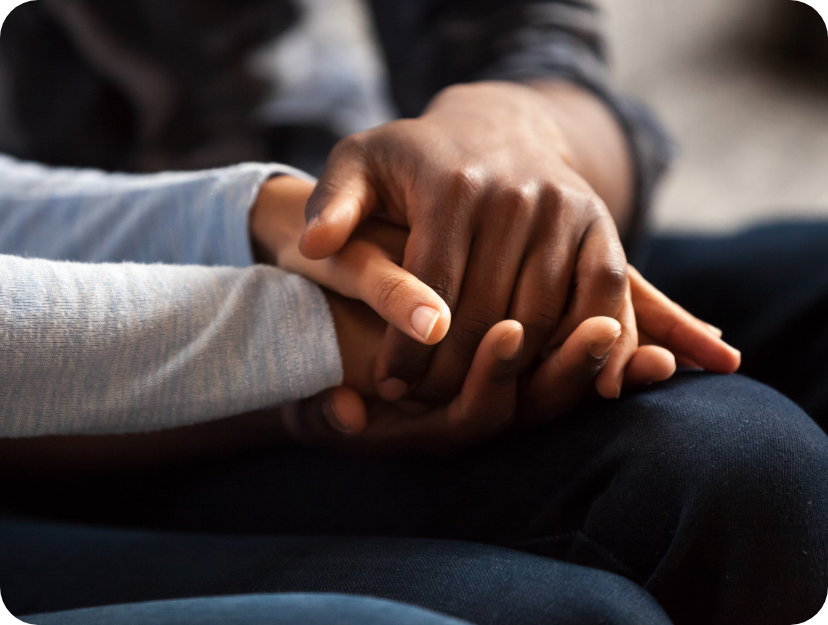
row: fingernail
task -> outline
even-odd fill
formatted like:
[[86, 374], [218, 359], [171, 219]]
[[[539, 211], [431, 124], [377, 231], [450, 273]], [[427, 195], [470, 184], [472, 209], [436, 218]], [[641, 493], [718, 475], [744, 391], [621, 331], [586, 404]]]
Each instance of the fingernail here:
[[300, 241], [300, 245], [305, 239], [308, 234], [314, 229], [318, 227], [321, 223], [320, 217], [315, 215], [307, 224], [305, 230]]
[[521, 349], [523, 341], [523, 331], [519, 328], [515, 328], [507, 335], [500, 340], [497, 345], [495, 351], [497, 358], [503, 361], [511, 361], [517, 358]]
[[382, 399], [390, 402], [397, 401], [404, 396], [408, 389], [407, 383], [402, 380], [394, 378], [390, 378], [378, 384], [377, 391]]
[[311, 231], [320, 226], [322, 222], [320, 216], [316, 215], [307, 223], [305, 231], [306, 233]]
[[337, 415], [335, 407], [332, 401], [325, 401], [322, 406], [323, 413], [329, 425], [339, 432], [344, 434], [348, 434], [352, 431], [349, 427], [342, 423]]
[[411, 324], [415, 332], [421, 337], [423, 341], [427, 341], [432, 333], [433, 329], [440, 317], [440, 313], [436, 310], [428, 306], [421, 306], [414, 311], [411, 317]]
[[615, 397], [615, 399], [619, 399], [621, 395], [622, 392], [623, 380], [619, 381], [617, 385], [617, 389]]
[[619, 336], [615, 336], [610, 339], [605, 341], [594, 342], [588, 346], [588, 350], [591, 356], [597, 360], [601, 360], [607, 357], [615, 344]]

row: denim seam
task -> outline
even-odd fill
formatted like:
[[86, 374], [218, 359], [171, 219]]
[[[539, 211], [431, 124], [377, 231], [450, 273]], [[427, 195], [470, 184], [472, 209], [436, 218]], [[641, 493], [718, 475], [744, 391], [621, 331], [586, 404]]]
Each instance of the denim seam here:
[[623, 576], [640, 585], [644, 584], [644, 578], [636, 573], [616, 557], [610, 550], [593, 539], [580, 529], [569, 533], [533, 539], [519, 543], [519, 549], [525, 550], [533, 546], [555, 539], [560, 539], [569, 537], [574, 538], [580, 537], [599, 550], [610, 559], [613, 564], [617, 567]]
[[642, 586], [645, 580], [620, 560], [608, 549], [590, 537], [584, 531], [577, 531], [576, 534], [581, 536], [589, 543], [597, 548], [610, 558], [613, 563], [622, 571], [624, 576]]

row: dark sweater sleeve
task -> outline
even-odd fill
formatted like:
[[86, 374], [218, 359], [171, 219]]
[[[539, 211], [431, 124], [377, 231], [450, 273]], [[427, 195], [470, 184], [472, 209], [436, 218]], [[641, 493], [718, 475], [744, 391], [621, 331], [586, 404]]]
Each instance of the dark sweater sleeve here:
[[568, 81], [587, 89], [603, 100], [612, 111], [626, 135], [635, 170], [634, 216], [625, 243], [632, 261], [639, 254], [643, 232], [656, 187], [672, 157], [673, 145], [655, 117], [642, 105], [620, 94], [613, 88], [609, 76], [602, 13], [594, 2], [577, 0], [552, 0], [531, 2], [518, 0], [371, 0], [390, 75], [394, 99], [404, 117], [417, 116], [437, 92], [448, 85], [481, 80], [523, 81], [542, 78]]

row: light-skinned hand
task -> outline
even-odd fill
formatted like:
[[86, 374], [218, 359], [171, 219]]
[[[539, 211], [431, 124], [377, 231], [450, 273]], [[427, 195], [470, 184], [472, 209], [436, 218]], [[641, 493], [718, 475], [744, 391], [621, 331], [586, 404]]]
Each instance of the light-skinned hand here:
[[[263, 184], [250, 216], [251, 237], [258, 259], [305, 277], [344, 296], [365, 302], [392, 326], [416, 341], [432, 346], [444, 338], [451, 324], [451, 313], [442, 299], [429, 287], [402, 268], [402, 252], [408, 234], [398, 229], [386, 231], [385, 237], [395, 243], [382, 248], [361, 238], [358, 233], [334, 255], [322, 260], [308, 260], [299, 251], [299, 243], [305, 228], [305, 206], [314, 189], [314, 184], [288, 176], [279, 176]], [[400, 250], [393, 257], [388, 250]]]

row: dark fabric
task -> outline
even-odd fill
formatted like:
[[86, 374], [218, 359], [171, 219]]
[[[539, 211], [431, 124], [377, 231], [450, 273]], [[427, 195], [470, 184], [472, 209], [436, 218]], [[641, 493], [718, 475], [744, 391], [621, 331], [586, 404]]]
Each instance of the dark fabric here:
[[[165, 466], [138, 474], [102, 472], [80, 477], [58, 472], [37, 476], [25, 467], [5, 468], [1, 499], [8, 507], [31, 514], [58, 515], [85, 522], [243, 535], [314, 535], [410, 537], [463, 540], [497, 545], [620, 574], [648, 589], [675, 623], [785, 625], [806, 620], [824, 604], [828, 582], [828, 437], [791, 402], [765, 386], [741, 377], [688, 373], [619, 401], [592, 400], [567, 416], [536, 430], [515, 432], [457, 456], [368, 458], [294, 448], [206, 460], [181, 467]], [[17, 538], [6, 530], [0, 537], [0, 586], [9, 605], [35, 610], [48, 594], [37, 591], [68, 569], [62, 546]], [[441, 578], [424, 575], [405, 585], [411, 595], [394, 598], [417, 603], [416, 597], [442, 585]], [[28, 561], [27, 549], [38, 549], [37, 564], [26, 572], [38, 582], [21, 589], [19, 564]], [[358, 588], [369, 595], [386, 583], [389, 569], [380, 568]], [[114, 549], [106, 575], [116, 578], [129, 572]], [[382, 561], [382, 550], [367, 551], [363, 564]], [[468, 576], [481, 575], [479, 566], [470, 565]], [[53, 558], [55, 569], [41, 568]]]
[[652, 597], [626, 579], [598, 571], [495, 547], [447, 541], [377, 538], [342, 538], [240, 537], [136, 532], [5, 521], [0, 526], [5, 535], [0, 550], [3, 571], [16, 571], [16, 576], [4, 575], [0, 579], [6, 604], [14, 614], [116, 603], [254, 593], [287, 593], [304, 592], [367, 595], [413, 604], [481, 625], [572, 625], [602, 623], [623, 625], [644, 622], [653, 625], [670, 623]]
[[78, 166], [94, 166], [112, 170], [128, 166], [137, 147], [137, 112], [133, 109], [128, 97], [113, 81], [90, 69], [88, 62], [80, 55], [72, 39], [56, 21], [48, 18], [42, 2], [29, 2], [11, 12], [3, 26], [0, 41], [0, 62], [3, 87], [1, 108], [6, 118], [0, 126], [0, 151], [45, 163]]
[[[0, 151], [54, 165], [79, 165], [131, 171], [151, 171], [219, 166], [247, 160], [277, 160], [318, 173], [336, 137], [327, 129], [307, 126], [262, 128], [252, 116], [267, 92], [244, 68], [247, 54], [294, 25], [300, 13], [290, 0], [44, 0], [17, 8], [6, 22], [0, 42], [0, 76], [7, 83], [0, 93], [0, 118]], [[615, 92], [609, 81], [601, 16], [595, 2], [564, 0], [370, 0], [388, 69], [395, 103], [405, 117], [417, 116], [439, 90], [451, 84], [487, 79], [521, 81], [542, 78], [572, 81], [596, 93], [614, 112], [627, 135], [636, 172], [635, 216], [627, 244], [633, 254], [653, 191], [671, 156], [671, 145], [655, 119], [642, 107]]]
[[[294, 448], [234, 454], [134, 473], [97, 470], [84, 474], [19, 465], [2, 467], [0, 501], [20, 513], [92, 523], [240, 535], [269, 535], [290, 551], [290, 534], [366, 537], [367, 561], [383, 562], [382, 549], [368, 547], [377, 536], [450, 539], [492, 544], [617, 573], [643, 586], [661, 603], [675, 623], [746, 623], [787, 625], [809, 619], [824, 603], [828, 587], [828, 437], [797, 406], [768, 387], [740, 376], [726, 377], [690, 372], [617, 401], [592, 400], [567, 416], [536, 430], [515, 432], [454, 457], [367, 458]], [[645, 274], [689, 309], [723, 328], [727, 337], [744, 350], [746, 371], [783, 389], [825, 424], [820, 392], [824, 390], [825, 281], [827, 225], [809, 224], [761, 228], [735, 237], [654, 240]], [[51, 541], [67, 529], [44, 533], [33, 525], [27, 540], [10, 531], [0, 532], [0, 588], [12, 588], [30, 554], [58, 568], [94, 552], [101, 562], [110, 552], [112, 565], [101, 567], [114, 581], [132, 569], [119, 563], [126, 547], [92, 545], [74, 538], [62, 542], [77, 547], [68, 560], [59, 557], [69, 547]], [[36, 565], [24, 570], [35, 581], [6, 597], [11, 605], [35, 607], [46, 598], [36, 588], [64, 579]], [[447, 583], [438, 575], [433, 587], [425, 574], [394, 599], [413, 602]], [[343, 591], [322, 575], [306, 577], [289, 591]], [[361, 578], [360, 593], [389, 584], [388, 568]], [[468, 566], [470, 580], [477, 584], [486, 567]], [[474, 601], [489, 606], [486, 592]], [[340, 550], [354, 543], [332, 541]], [[312, 578], [323, 586], [303, 587]]]
[[24, 617], [27, 623], [35, 625], [298, 625], [463, 625], [463, 622], [409, 606], [369, 598], [329, 595], [290, 594], [192, 599], [172, 601], [121, 605]]
[[267, 138], [252, 114], [268, 93], [268, 86], [251, 76], [245, 64], [250, 53], [280, 35], [297, 21], [298, 9], [288, 0], [45, 0], [26, 4], [14, 10], [5, 23], [0, 46], [6, 100], [0, 108], [11, 118], [3, 127], [13, 128], [22, 138], [0, 137], [0, 149], [15, 156], [54, 165], [82, 166], [129, 171], [160, 171], [168, 169], [198, 169], [268, 158]]
[[722, 329], [726, 340], [743, 352], [742, 374], [766, 383], [792, 399], [828, 431], [828, 296], [828, 222], [801, 222], [763, 225], [734, 236], [682, 237], [661, 237], [654, 240], [645, 272], [657, 287], [698, 316]]
[[[1, 466], [0, 500], [9, 511], [80, 522], [223, 534], [205, 539], [7, 522], [0, 532], [0, 588], [8, 605], [21, 611], [77, 607], [78, 596], [88, 603], [169, 598], [186, 590], [166, 584], [164, 570], [184, 567], [173, 578], [194, 592], [239, 592], [244, 581], [261, 579], [260, 569], [243, 576], [232, 564], [216, 573], [201, 558], [214, 559], [256, 567], [270, 562], [281, 585], [253, 590], [350, 592], [381, 595], [396, 587], [392, 598], [438, 609], [445, 606], [432, 598], [463, 596], [451, 584], [511, 588], [505, 595], [491, 590], [469, 596], [482, 611], [528, 605], [520, 589], [547, 599], [549, 590], [532, 591], [535, 561], [526, 564], [512, 551], [504, 552], [511, 565], [485, 565], [447, 543], [390, 544], [377, 537], [475, 541], [536, 554], [553, 569], [555, 559], [617, 573], [645, 587], [678, 625], [736, 623], [787, 625], [808, 620], [824, 603], [828, 587], [828, 439], [819, 426], [792, 402], [766, 386], [737, 375], [728, 377], [689, 372], [617, 401], [591, 400], [562, 419], [530, 431], [518, 431], [453, 457], [364, 458], [298, 448], [259, 451], [133, 472], [91, 471], [88, 475], [27, 465]], [[734, 237], [655, 239], [645, 274], [690, 310], [724, 329], [726, 337], [744, 350], [745, 370], [787, 392], [824, 424], [826, 259], [826, 224], [791, 224], [756, 229]], [[287, 538], [298, 534], [339, 538]], [[442, 556], [445, 575], [434, 573]]]

